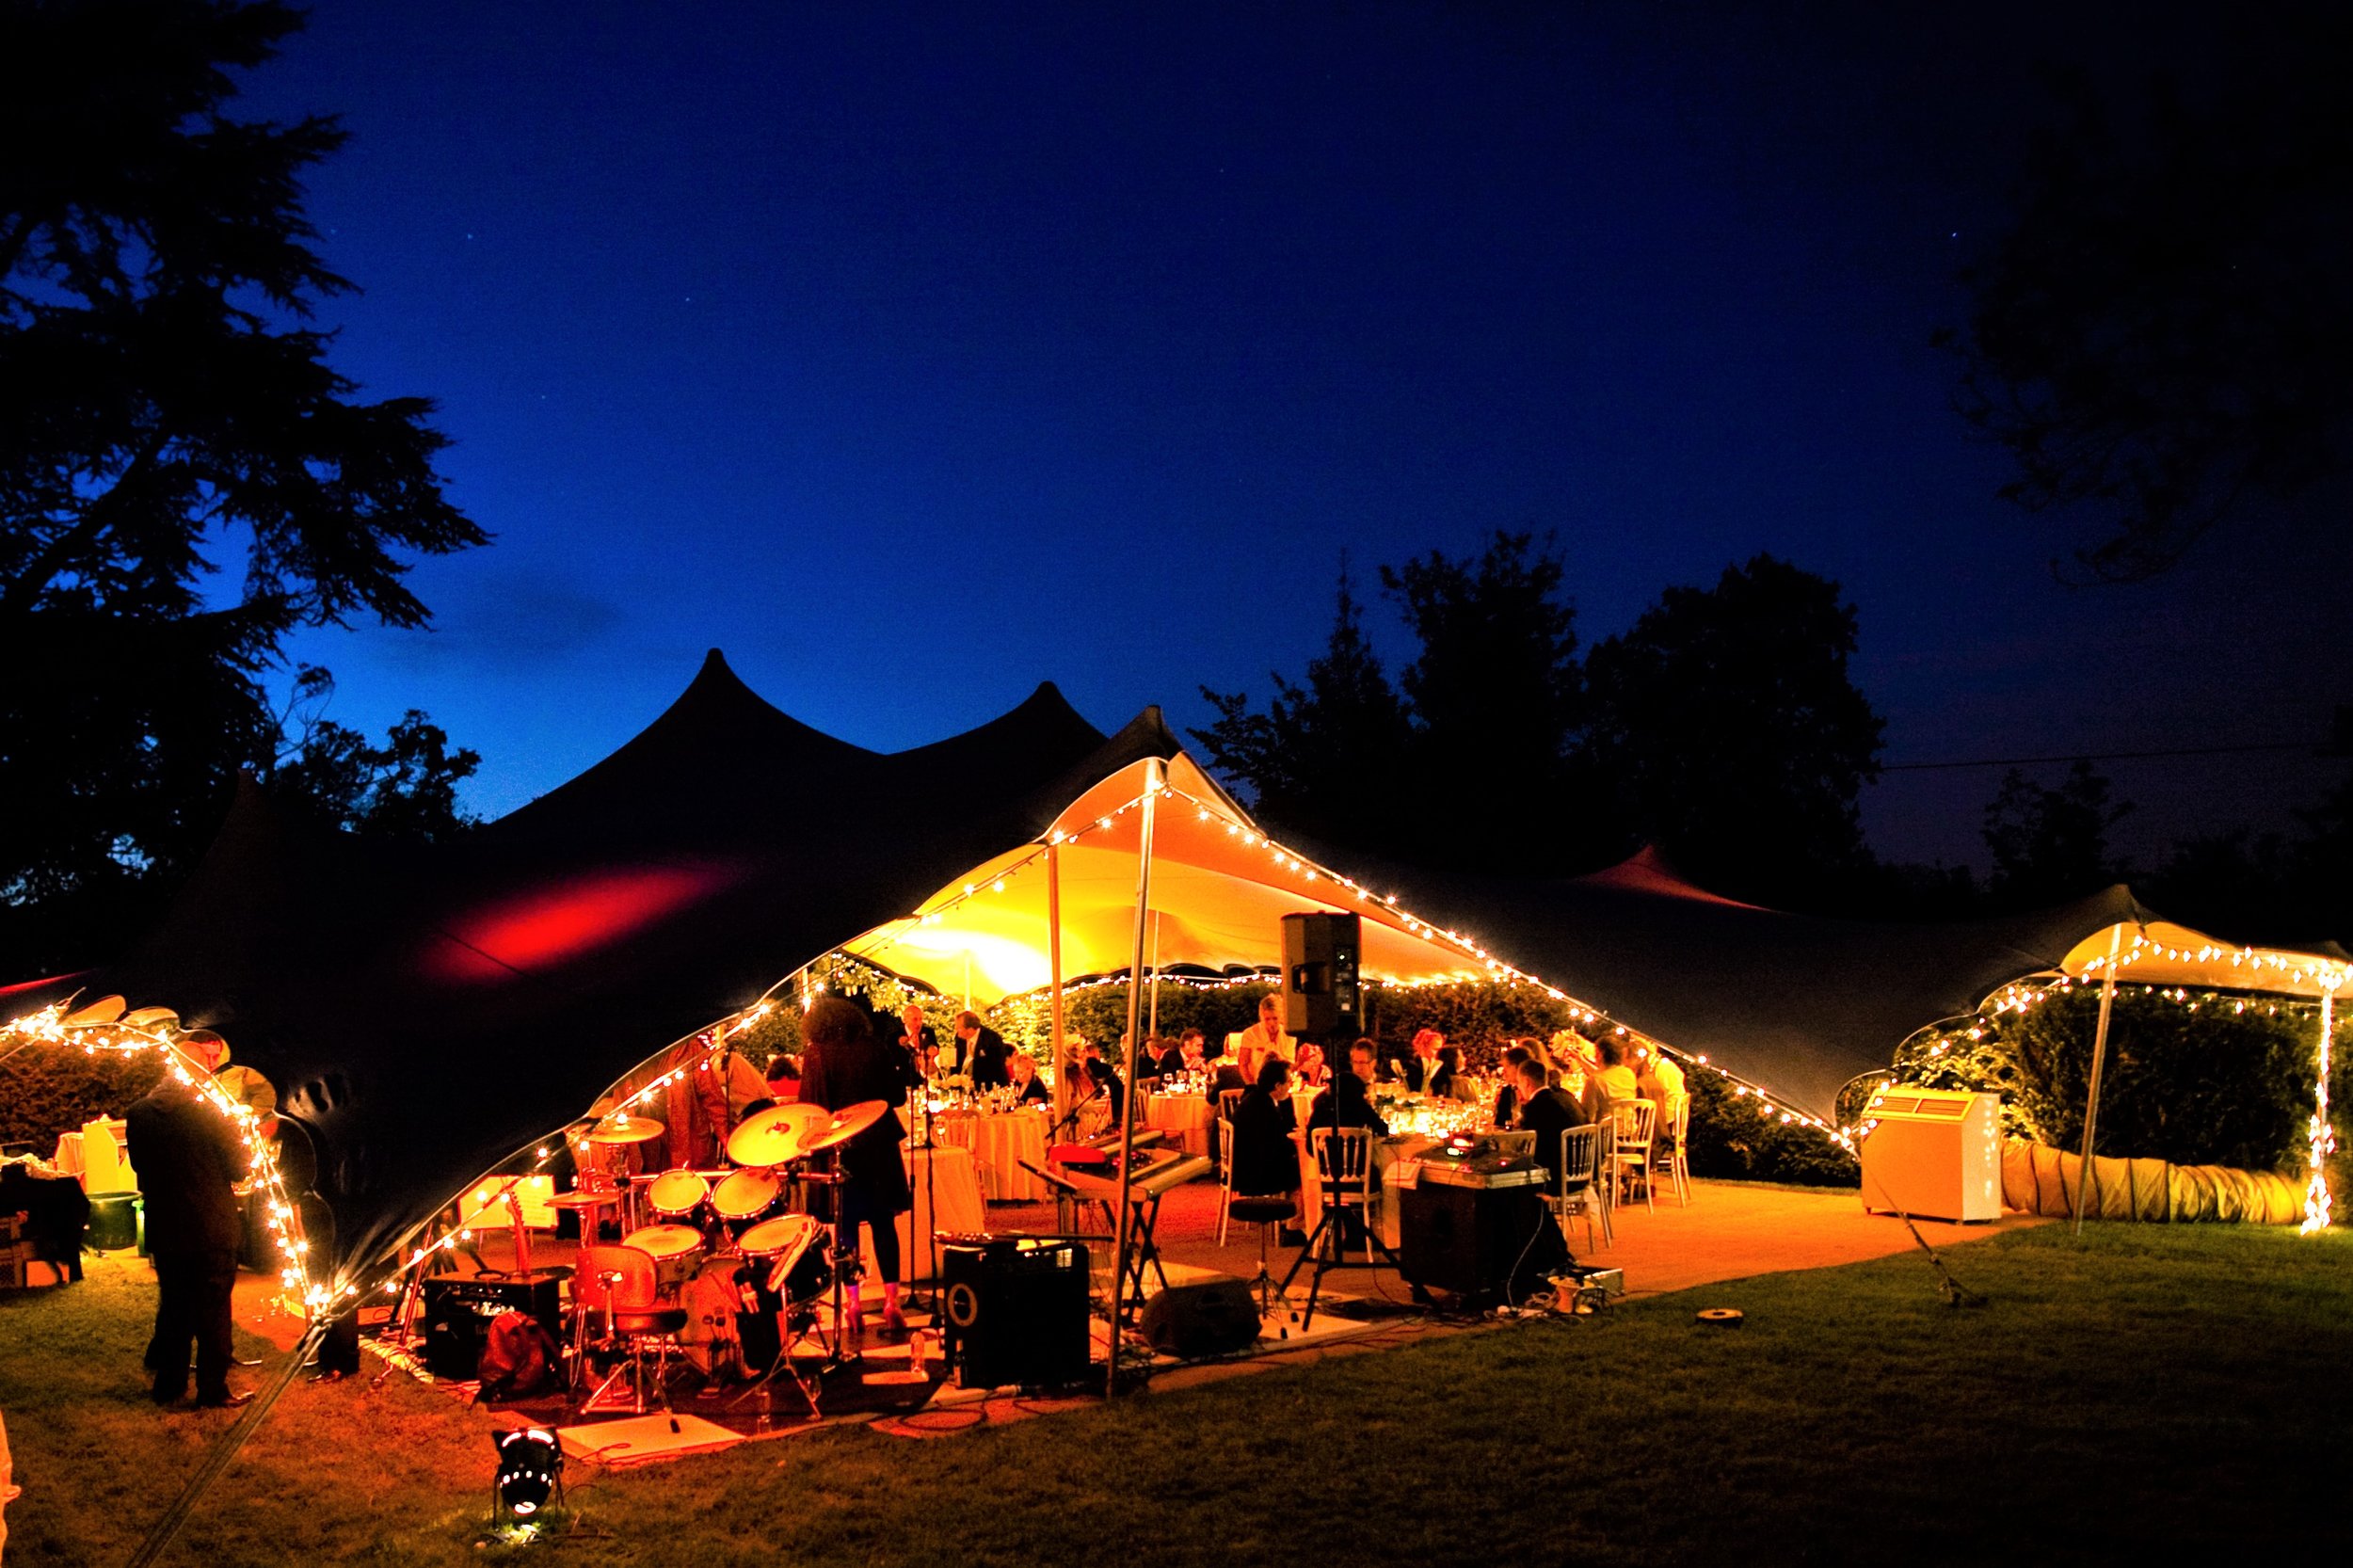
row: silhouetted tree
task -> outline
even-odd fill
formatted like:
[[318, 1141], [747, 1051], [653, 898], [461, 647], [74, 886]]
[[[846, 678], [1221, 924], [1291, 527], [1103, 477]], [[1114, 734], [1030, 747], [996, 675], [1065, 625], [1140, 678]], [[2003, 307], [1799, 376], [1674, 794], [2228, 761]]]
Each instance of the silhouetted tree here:
[[1585, 704], [1573, 603], [1564, 594], [1565, 567], [1548, 536], [1541, 548], [1531, 535], [1497, 531], [1479, 556], [1451, 559], [1436, 550], [1381, 573], [1385, 591], [1400, 604], [1420, 652], [1401, 677], [1415, 726], [1414, 744], [1394, 781], [1400, 795], [1412, 806], [1415, 831], [1403, 847], [1423, 860], [1481, 869], [1545, 872], [1585, 869], [1625, 846], [1615, 824], [1605, 816], [1578, 748]]
[[1309, 663], [1304, 687], [1273, 673], [1274, 695], [1265, 712], [1253, 712], [1246, 693], [1224, 694], [1201, 688], [1221, 717], [1208, 728], [1191, 731], [1205, 745], [1210, 766], [1247, 788], [1254, 808], [1271, 824], [1341, 843], [1376, 846], [1393, 841], [1401, 819], [1395, 776], [1412, 741], [1404, 706], [1366, 637], [1344, 556], [1337, 590], [1335, 622], [1324, 653]]
[[298, 731], [264, 780], [270, 793], [289, 813], [361, 838], [395, 843], [424, 843], [450, 840], [473, 825], [473, 819], [458, 804], [456, 787], [479, 769], [480, 755], [469, 747], [451, 751], [446, 733], [419, 710], [410, 710], [388, 730], [383, 745], [372, 744], [363, 733], [326, 718], [320, 712], [333, 688], [328, 672], [313, 666], [303, 669], [296, 678], [297, 708], [283, 728]]
[[1939, 334], [1961, 355], [1961, 406], [1973, 425], [2009, 450], [2017, 472], [2002, 492], [2032, 511], [2079, 509], [2098, 519], [2100, 536], [2073, 554], [2078, 568], [2097, 579], [2136, 580], [2165, 569], [2206, 529], [2252, 506], [2288, 501], [2345, 470], [2353, 452], [2353, 293], [2352, 117], [2345, 113], [2343, 20], [2333, 8], [2285, 6], [2248, 11], [2229, 55], [2203, 62], [2200, 89], [2157, 82], [2145, 104], [2129, 105], [2077, 78], [2064, 86], [2067, 125], [2035, 139], [2009, 225], [1962, 276], [1975, 298], [1966, 329]]
[[[281, 744], [263, 682], [290, 630], [360, 616], [411, 628], [428, 616], [402, 581], [412, 558], [482, 544], [488, 536], [446, 500], [433, 461], [445, 443], [419, 397], [368, 401], [325, 360], [329, 335], [306, 325], [315, 302], [348, 289], [312, 249], [298, 181], [344, 138], [329, 120], [278, 124], [227, 119], [232, 72], [265, 62], [300, 18], [275, 0], [13, 1], [0, 15], [0, 902], [16, 908], [74, 898], [103, 903], [152, 888], [206, 840], [239, 769], [266, 767]], [[236, 575], [216, 575], [215, 556], [237, 554]]]
[[1743, 566], [1727, 568], [1713, 588], [1672, 587], [1626, 632], [1597, 644], [1586, 661], [1591, 753], [1614, 788], [1618, 815], [1693, 878], [1727, 892], [1789, 907], [1817, 906], [1851, 883], [1868, 863], [1856, 809], [1860, 787], [1877, 775], [1882, 724], [1848, 673], [1858, 632], [1855, 610], [1842, 600], [1839, 584], [1762, 553]]
[[2111, 854], [2107, 832], [2134, 809], [2130, 803], [2114, 798], [2110, 781], [2087, 761], [2077, 760], [2056, 789], [2037, 785], [2016, 769], [2009, 770], [1985, 812], [1982, 837], [1993, 860], [1988, 893], [2000, 904], [2021, 907], [2052, 904], [2088, 894], [2130, 875]]

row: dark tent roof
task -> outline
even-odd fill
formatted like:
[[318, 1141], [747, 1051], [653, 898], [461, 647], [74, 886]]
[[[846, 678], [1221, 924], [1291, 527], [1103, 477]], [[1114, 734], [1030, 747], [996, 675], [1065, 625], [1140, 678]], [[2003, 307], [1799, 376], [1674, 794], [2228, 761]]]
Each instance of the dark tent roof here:
[[279, 1086], [282, 1106], [318, 1143], [320, 1185], [342, 1226], [330, 1256], [352, 1270], [379, 1258], [472, 1179], [581, 1114], [592, 1096], [663, 1048], [754, 1001], [782, 977], [855, 934], [906, 911], [951, 875], [1042, 830], [1072, 779], [1091, 780], [1176, 745], [1154, 709], [1106, 741], [1048, 684], [1002, 717], [952, 739], [892, 756], [867, 751], [798, 724], [748, 691], [714, 651], [672, 708], [610, 757], [540, 799], [454, 844], [390, 854], [286, 822], [248, 789], [161, 929], [131, 957], [90, 979], [88, 989], [175, 1007], [188, 1025], [213, 1025]]
[[1417, 914], [1473, 935], [1498, 956], [1669, 1046], [1707, 1060], [1801, 1110], [1831, 1121], [1838, 1090], [1852, 1078], [1885, 1068], [1901, 1040], [1920, 1027], [1972, 1011], [2001, 984], [2057, 966], [2081, 939], [2114, 923], [2148, 917], [2121, 885], [2061, 906], [2010, 917], [1929, 925], [1811, 918], [1741, 904], [1694, 887], [1648, 851], [1621, 865], [1579, 878], [1544, 881], [1443, 876], [1403, 870], [1392, 873]]

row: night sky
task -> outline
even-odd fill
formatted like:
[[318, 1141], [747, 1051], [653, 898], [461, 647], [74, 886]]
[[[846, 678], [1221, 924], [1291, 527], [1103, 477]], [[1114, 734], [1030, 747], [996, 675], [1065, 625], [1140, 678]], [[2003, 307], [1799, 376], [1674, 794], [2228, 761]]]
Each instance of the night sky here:
[[[375, 731], [414, 705], [486, 757], [469, 804], [495, 815], [566, 779], [652, 719], [716, 644], [755, 689], [806, 722], [879, 750], [915, 744], [991, 718], [1048, 678], [1106, 730], [1155, 700], [1180, 725], [1207, 720], [1196, 685], [1265, 691], [1270, 667], [1296, 674], [1325, 637], [1341, 551], [1360, 574], [1430, 548], [1471, 552], [1494, 526], [1559, 531], [1588, 641], [1624, 628], [1670, 583], [1703, 583], [1761, 549], [1840, 580], [1862, 613], [1861, 684], [1887, 721], [1889, 762], [2317, 738], [2353, 680], [2333, 601], [2353, 578], [2345, 544], [2250, 528], [2150, 586], [2071, 590], [2048, 570], [2074, 536], [1995, 500], [1999, 456], [1967, 440], [1929, 333], [1963, 312], [1953, 273], [1996, 217], [2047, 58], [2094, 57], [2117, 72], [2215, 48], [2200, 31], [2073, 12], [2069, 37], [1987, 7], [1924, 24], [1908, 8], [1824, 8], [1774, 22], [1636, 7], [1534, 20], [1512, 7], [642, 7], [322, 2], [280, 61], [250, 79], [242, 112], [341, 114], [354, 144], [314, 175], [311, 205], [328, 260], [365, 291], [327, 304], [338, 364], [374, 394], [437, 397], [454, 497], [499, 539], [416, 572], [436, 632], [319, 632], [295, 648], [340, 678], [332, 716]], [[2265, 758], [2111, 766], [2140, 811], [2125, 842], [2146, 860], [2180, 832], [2282, 820], [2329, 776], [2320, 763]], [[1991, 771], [1895, 775], [1865, 799], [1873, 845], [1889, 856], [1974, 861]], [[1395, 670], [1410, 653], [1394, 612], [1376, 602], [1372, 626]]]

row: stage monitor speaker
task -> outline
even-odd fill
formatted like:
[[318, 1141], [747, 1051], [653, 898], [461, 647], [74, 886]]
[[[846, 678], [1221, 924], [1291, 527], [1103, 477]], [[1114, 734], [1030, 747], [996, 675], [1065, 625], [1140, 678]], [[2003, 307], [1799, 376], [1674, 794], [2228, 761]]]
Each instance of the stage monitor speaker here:
[[424, 1281], [422, 1293], [425, 1367], [434, 1377], [463, 1381], [478, 1377], [480, 1352], [490, 1322], [506, 1310], [520, 1310], [537, 1320], [558, 1345], [563, 1341], [558, 1275], [536, 1270], [531, 1275], [513, 1277], [430, 1276]]
[[1171, 1287], [1146, 1301], [1140, 1317], [1140, 1329], [1156, 1351], [1188, 1360], [1240, 1352], [1256, 1343], [1262, 1332], [1257, 1298], [1248, 1282], [1228, 1278], [1200, 1284]]
[[1362, 949], [1360, 918], [1353, 914], [1303, 913], [1282, 916], [1283, 961], [1282, 1021], [1286, 1032], [1311, 1039], [1352, 1038], [1362, 1033], [1363, 1004], [1359, 972]]
[[1548, 1276], [1569, 1260], [1566, 1243], [1536, 1186], [1485, 1189], [1427, 1183], [1400, 1191], [1401, 1273], [1409, 1284], [1446, 1291], [1468, 1306], [1482, 1307], [1524, 1298], [1544, 1287]]
[[1088, 1249], [1077, 1241], [1006, 1240], [943, 1245], [940, 1256], [944, 1325], [943, 1355], [960, 1388], [1059, 1387], [1085, 1381], [1091, 1358]]

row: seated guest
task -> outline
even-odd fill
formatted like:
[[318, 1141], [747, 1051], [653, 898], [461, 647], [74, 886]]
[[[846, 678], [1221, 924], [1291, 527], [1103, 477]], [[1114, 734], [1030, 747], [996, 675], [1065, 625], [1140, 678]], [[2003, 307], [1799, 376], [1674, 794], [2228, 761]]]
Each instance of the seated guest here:
[[1219, 1105], [1222, 1094], [1229, 1090], [1240, 1090], [1247, 1088], [1250, 1082], [1236, 1061], [1222, 1057], [1209, 1064], [1215, 1069], [1204, 1096], [1212, 1106]]
[[1350, 1072], [1368, 1086], [1378, 1080], [1378, 1047], [1376, 1041], [1361, 1038], [1352, 1044], [1349, 1050]]
[[1182, 1052], [1175, 1042], [1164, 1037], [1153, 1036], [1146, 1043], [1146, 1051], [1155, 1075], [1165, 1078], [1183, 1072], [1185, 1067]]
[[1686, 1093], [1686, 1078], [1682, 1068], [1663, 1049], [1639, 1045], [1636, 1048], [1637, 1059], [1642, 1065], [1638, 1074], [1638, 1089], [1642, 1096], [1657, 1102], [1661, 1106], [1660, 1115], [1662, 1124], [1675, 1098]]
[[1294, 1076], [1296, 1083], [1305, 1087], [1323, 1088], [1329, 1081], [1329, 1073], [1321, 1047], [1310, 1041], [1299, 1046]]
[[1547, 1086], [1544, 1080], [1545, 1068], [1532, 1060], [1518, 1064], [1515, 1080], [1521, 1092], [1516, 1128], [1536, 1132], [1535, 1159], [1559, 1179], [1562, 1131], [1588, 1123], [1579, 1106], [1559, 1088]]
[[1625, 1049], [1614, 1038], [1605, 1038], [1596, 1043], [1601, 1066], [1593, 1076], [1611, 1101], [1629, 1101], [1641, 1096], [1636, 1074], [1625, 1063]]
[[1202, 1072], [1208, 1068], [1207, 1043], [1203, 1032], [1197, 1029], [1188, 1029], [1179, 1036], [1178, 1046], [1180, 1069], [1189, 1072]]
[[768, 1098], [775, 1103], [789, 1103], [798, 1101], [800, 1090], [800, 1073], [797, 1062], [789, 1054], [780, 1052], [769, 1062], [766, 1073]]
[[1422, 1084], [1421, 1092], [1433, 1098], [1455, 1099], [1455, 1087], [1460, 1066], [1460, 1049], [1451, 1046], [1442, 1046], [1437, 1049]]
[[1369, 1050], [1352, 1049], [1352, 1064], [1360, 1064], [1359, 1070], [1334, 1074], [1329, 1086], [1314, 1099], [1310, 1112], [1308, 1128], [1368, 1128], [1378, 1136], [1387, 1136], [1389, 1127], [1374, 1109], [1368, 1095], [1369, 1075], [1372, 1070]]
[[1279, 1059], [1271, 1057], [1263, 1063], [1257, 1082], [1245, 1091], [1232, 1116], [1232, 1191], [1238, 1196], [1272, 1196], [1296, 1193], [1302, 1182], [1298, 1156], [1292, 1136], [1297, 1122], [1289, 1093], [1289, 1066]]
[[1097, 1053], [1087, 1056], [1081, 1064], [1091, 1092], [1109, 1107], [1109, 1126], [1117, 1126], [1124, 1115], [1126, 1096], [1124, 1086], [1113, 1066]]
[[1524, 1047], [1514, 1043], [1505, 1049], [1502, 1056], [1502, 1081], [1494, 1106], [1493, 1122], [1496, 1127], [1508, 1128], [1513, 1125], [1518, 1102], [1517, 1069], [1534, 1059]]
[[1402, 1079], [1413, 1092], [1435, 1096], [1443, 1092], [1431, 1088], [1432, 1081], [1438, 1071], [1447, 1037], [1435, 1029], [1423, 1029], [1417, 1032], [1412, 1040], [1411, 1053], [1402, 1064]]
[[1016, 1050], [1009, 1058], [1009, 1080], [1017, 1103], [1024, 1104], [1035, 1103], [1042, 1104], [1050, 1102], [1050, 1095], [1032, 1057], [1026, 1050]]

